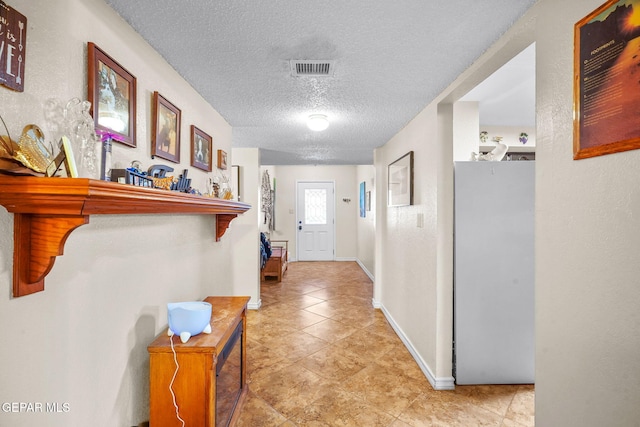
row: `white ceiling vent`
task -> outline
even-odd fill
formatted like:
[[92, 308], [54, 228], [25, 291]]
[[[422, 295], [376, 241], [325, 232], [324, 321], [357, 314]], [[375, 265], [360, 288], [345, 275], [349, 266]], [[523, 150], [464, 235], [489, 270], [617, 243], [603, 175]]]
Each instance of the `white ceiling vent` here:
[[292, 75], [298, 77], [308, 76], [313, 77], [330, 77], [334, 75], [335, 61], [319, 60], [290, 60]]

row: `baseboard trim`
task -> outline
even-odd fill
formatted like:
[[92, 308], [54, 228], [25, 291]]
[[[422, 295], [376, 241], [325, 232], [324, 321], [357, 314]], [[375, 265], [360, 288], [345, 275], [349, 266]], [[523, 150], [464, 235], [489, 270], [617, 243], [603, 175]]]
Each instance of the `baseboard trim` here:
[[249, 302], [247, 305], [247, 308], [251, 310], [256, 310], [260, 308], [262, 303], [260, 298], [257, 303], [253, 303]]
[[375, 277], [374, 276], [359, 259], [356, 259], [357, 264], [359, 265], [364, 272], [370, 279], [373, 283], [375, 281]]
[[339, 262], [352, 262], [357, 261], [357, 259], [353, 257], [338, 257], [334, 259], [334, 261]]
[[400, 338], [430, 383], [435, 390], [455, 390], [455, 380], [453, 376], [449, 377], [435, 377], [429, 366], [419, 354], [409, 339], [396, 322], [391, 315], [381, 303], [375, 300], [371, 300], [375, 308], [380, 308], [386, 318], [394, 330]]

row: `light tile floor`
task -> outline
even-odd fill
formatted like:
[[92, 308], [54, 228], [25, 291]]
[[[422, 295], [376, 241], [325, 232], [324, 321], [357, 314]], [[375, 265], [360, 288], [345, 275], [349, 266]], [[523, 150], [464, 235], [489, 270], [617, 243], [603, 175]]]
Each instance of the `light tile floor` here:
[[411, 427], [428, 426], [478, 426], [521, 427], [534, 426], [534, 385], [457, 386], [455, 391], [435, 391], [381, 312], [372, 307], [372, 283], [355, 262], [298, 262], [289, 264], [289, 269], [281, 283], [270, 280], [262, 283], [261, 291], [262, 307], [258, 310], [249, 310], [247, 324], [247, 369], [249, 393], [236, 425], [244, 427], [273, 426], [367, 426]]

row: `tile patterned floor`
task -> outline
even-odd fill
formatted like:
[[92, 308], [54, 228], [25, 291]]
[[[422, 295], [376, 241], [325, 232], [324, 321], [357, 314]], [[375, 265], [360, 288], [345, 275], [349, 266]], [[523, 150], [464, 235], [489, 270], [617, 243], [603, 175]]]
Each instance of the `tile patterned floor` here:
[[379, 310], [372, 308], [372, 283], [355, 262], [299, 262], [290, 264], [288, 272], [280, 283], [270, 280], [263, 282], [261, 291], [262, 309], [249, 311], [247, 331], [247, 367], [249, 393], [236, 425], [243, 427], [276, 426], [290, 427], [301, 426], [364, 426], [368, 427], [473, 426], [522, 427], [534, 425], [534, 386], [457, 386], [455, 391], [434, 391], [416, 363]]

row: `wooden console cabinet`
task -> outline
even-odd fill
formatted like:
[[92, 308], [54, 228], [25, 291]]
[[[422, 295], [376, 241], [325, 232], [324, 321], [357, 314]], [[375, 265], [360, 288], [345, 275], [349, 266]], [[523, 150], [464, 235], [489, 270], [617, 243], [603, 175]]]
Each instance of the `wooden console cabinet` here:
[[177, 418], [170, 387], [176, 368], [170, 340], [172, 340], [179, 367], [171, 388], [174, 393], [180, 416], [187, 426], [212, 427], [233, 425], [248, 390], [246, 382], [246, 313], [249, 297], [207, 297], [204, 301], [212, 303], [211, 334], [201, 334], [191, 337], [184, 345], [178, 336], [168, 337], [166, 331], [158, 336], [148, 347], [150, 358], [150, 427], [179, 427], [183, 424]]

